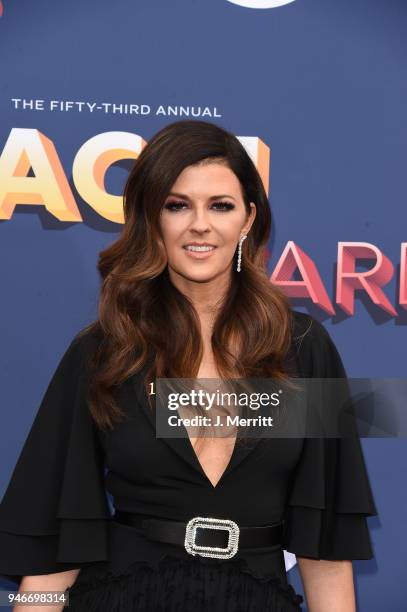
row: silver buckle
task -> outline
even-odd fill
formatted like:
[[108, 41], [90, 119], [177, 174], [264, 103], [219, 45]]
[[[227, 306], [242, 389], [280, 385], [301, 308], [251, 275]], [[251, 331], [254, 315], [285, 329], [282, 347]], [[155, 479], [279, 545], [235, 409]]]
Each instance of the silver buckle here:
[[[186, 528], [184, 545], [187, 552], [193, 555], [197, 554], [205, 557], [222, 558], [226, 559], [234, 556], [238, 549], [239, 533], [240, 531], [237, 523], [229, 519], [218, 519], [210, 517], [193, 517], [187, 524]], [[226, 548], [205, 546], [198, 545], [195, 541], [198, 528], [221, 529], [229, 531], [229, 540]]]

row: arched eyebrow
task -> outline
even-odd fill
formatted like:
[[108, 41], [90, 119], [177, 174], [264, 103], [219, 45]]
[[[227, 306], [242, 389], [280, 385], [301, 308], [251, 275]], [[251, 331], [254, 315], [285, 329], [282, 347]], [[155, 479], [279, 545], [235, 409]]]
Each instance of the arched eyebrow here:
[[[229, 198], [233, 200], [235, 200], [236, 199], [232, 196], [227, 194], [222, 194], [218, 195], [212, 196], [208, 199], [211, 200], [215, 200], [223, 198]], [[176, 192], [171, 192], [167, 195], [169, 196], [173, 196], [182, 198], [188, 200], [190, 200], [189, 196]]]

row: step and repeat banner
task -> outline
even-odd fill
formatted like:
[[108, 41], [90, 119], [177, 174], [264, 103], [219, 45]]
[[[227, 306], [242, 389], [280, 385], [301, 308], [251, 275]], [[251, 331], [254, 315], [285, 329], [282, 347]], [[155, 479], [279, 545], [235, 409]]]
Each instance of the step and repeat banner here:
[[[398, 0], [89, 0], [80, 3], [69, 0], [3, 0], [0, 4], [0, 251], [1, 262], [0, 373], [1, 391], [0, 492], [2, 496], [45, 389], [58, 360], [76, 332], [96, 317], [99, 282], [96, 267], [98, 252], [114, 241], [123, 224], [121, 192], [131, 165], [155, 131], [182, 117], [216, 122], [238, 136], [259, 168], [268, 194], [273, 217], [269, 267], [270, 279], [284, 288], [296, 309], [310, 313], [325, 325], [339, 349], [350, 377], [402, 378], [406, 376], [407, 260], [406, 106], [407, 102], [407, 2]], [[379, 515], [368, 520], [376, 558], [354, 563], [358, 609], [369, 612], [406, 610], [407, 522], [407, 494], [402, 467], [407, 461], [406, 439], [398, 435], [361, 440]], [[284, 553], [289, 579], [298, 592], [302, 591], [295, 555]]]

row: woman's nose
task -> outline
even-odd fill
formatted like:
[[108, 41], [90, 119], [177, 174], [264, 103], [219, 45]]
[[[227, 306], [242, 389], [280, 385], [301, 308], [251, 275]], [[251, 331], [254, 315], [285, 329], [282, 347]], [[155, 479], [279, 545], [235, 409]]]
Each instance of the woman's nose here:
[[196, 231], [205, 231], [210, 228], [210, 222], [208, 213], [205, 209], [201, 208], [199, 209], [195, 209], [192, 213], [192, 217], [190, 225], [190, 229], [194, 229]]

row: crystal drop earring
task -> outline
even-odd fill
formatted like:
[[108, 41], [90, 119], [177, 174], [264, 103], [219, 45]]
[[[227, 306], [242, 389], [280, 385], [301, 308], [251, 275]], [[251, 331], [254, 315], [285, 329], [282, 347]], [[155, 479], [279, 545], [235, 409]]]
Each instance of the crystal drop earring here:
[[241, 265], [242, 249], [242, 245], [243, 241], [247, 238], [247, 235], [242, 235], [242, 236], [239, 241], [238, 252], [237, 271], [240, 272], [241, 270]]

